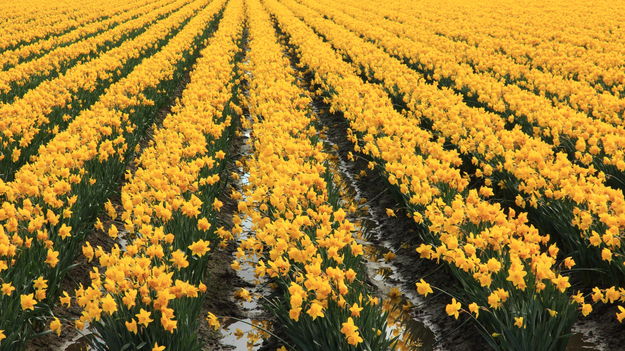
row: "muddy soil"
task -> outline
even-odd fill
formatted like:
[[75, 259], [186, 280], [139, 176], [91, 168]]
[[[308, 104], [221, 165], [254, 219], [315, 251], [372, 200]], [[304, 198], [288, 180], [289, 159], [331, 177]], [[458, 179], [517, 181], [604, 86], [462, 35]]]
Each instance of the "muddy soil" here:
[[567, 347], [567, 351], [616, 351], [625, 350], [625, 327], [617, 321], [615, 316], [618, 311], [617, 306], [603, 305], [597, 306], [596, 304], [592, 313], [588, 317], [579, 319], [572, 328], [574, 334], [571, 338]]
[[[451, 291], [458, 288], [450, 274], [431, 261], [420, 259], [414, 249], [421, 243], [418, 239], [417, 226], [411, 219], [407, 217], [399, 198], [391, 191], [388, 184], [380, 174], [368, 170], [366, 159], [354, 151], [352, 145], [346, 138], [347, 121], [340, 115], [330, 113], [326, 105], [319, 101], [315, 101], [321, 113], [321, 120], [326, 126], [329, 140], [338, 146], [338, 153], [345, 166], [344, 171], [348, 172], [355, 181], [356, 188], [368, 201], [372, 222], [376, 227], [372, 229], [372, 235], [367, 239], [374, 244], [389, 249], [396, 254], [393, 264], [401, 281], [396, 281], [405, 290], [415, 290], [414, 283], [423, 277], [433, 285]], [[428, 296], [427, 303], [416, 307], [414, 318], [430, 328], [435, 335], [435, 339], [432, 344], [424, 343], [423, 350], [456, 350], [460, 351], [489, 349], [473, 325], [463, 318], [457, 321], [447, 316], [443, 311], [450, 300], [448, 296], [441, 293]], [[395, 209], [396, 217], [386, 216], [386, 208]], [[355, 161], [349, 161], [346, 156], [351, 152], [355, 157]]]
[[[259, 302], [258, 296], [270, 296], [271, 292], [264, 284], [260, 284], [254, 273], [255, 268], [252, 262], [240, 262], [240, 268], [236, 271], [229, 265], [237, 259], [235, 253], [241, 242], [253, 234], [251, 217], [242, 217], [241, 224], [242, 233], [230, 243], [223, 253], [223, 261], [221, 266], [213, 268], [228, 275], [219, 280], [223, 286], [216, 285], [217, 290], [223, 290], [218, 296], [217, 304], [211, 310], [215, 315], [226, 317], [220, 319], [222, 324], [219, 334], [219, 350], [235, 350], [264, 351], [275, 350], [281, 346], [278, 339], [271, 337], [267, 334], [281, 335], [281, 330], [274, 330], [273, 317], [263, 307]], [[248, 184], [249, 172], [245, 160], [251, 157], [253, 145], [252, 131], [253, 122], [248, 109], [243, 102], [249, 95], [249, 80], [252, 74], [248, 71], [239, 71], [240, 82], [238, 87], [239, 105], [242, 109], [235, 141], [231, 147], [230, 153], [233, 157], [227, 171], [229, 187], [226, 192], [222, 193], [228, 229], [233, 228], [233, 216], [239, 216], [237, 209], [238, 201], [233, 199], [228, 195], [234, 192], [244, 195]], [[246, 56], [249, 51], [247, 27], [243, 32], [239, 62], [244, 63], [248, 62]], [[252, 297], [251, 301], [235, 299], [236, 291], [242, 288], [248, 290]], [[243, 65], [236, 67], [241, 70]], [[209, 304], [214, 305], [211, 300]]]

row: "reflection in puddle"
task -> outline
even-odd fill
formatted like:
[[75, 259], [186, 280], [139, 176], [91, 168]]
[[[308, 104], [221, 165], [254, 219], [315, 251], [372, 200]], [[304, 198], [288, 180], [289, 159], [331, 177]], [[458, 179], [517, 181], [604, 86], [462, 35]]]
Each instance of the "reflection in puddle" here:
[[[240, 269], [236, 270], [237, 276], [251, 288], [247, 288], [251, 294], [252, 298], [248, 300], [245, 299], [237, 300], [237, 304], [245, 318], [239, 319], [231, 318], [224, 321], [221, 331], [222, 335], [221, 344], [227, 347], [239, 351], [249, 350], [251, 351], [258, 350], [262, 345], [264, 340], [268, 338], [268, 334], [263, 330], [268, 330], [269, 326], [267, 321], [262, 318], [263, 311], [258, 302], [258, 298], [269, 294], [268, 289], [264, 285], [259, 282], [254, 269], [256, 263], [255, 259], [240, 262]], [[253, 232], [253, 225], [251, 217], [245, 215], [241, 217], [240, 225], [242, 230], [240, 235], [237, 239], [238, 244], [249, 238]], [[249, 182], [249, 172], [242, 164], [237, 170], [238, 176], [238, 187], [243, 195], [241, 201], [246, 199], [246, 192]], [[250, 155], [250, 129], [246, 127], [243, 131], [244, 142], [241, 148], [242, 159]], [[232, 259], [237, 259], [235, 252]]]
[[[329, 166], [335, 175], [334, 181], [340, 188], [341, 197], [344, 207], [350, 209], [350, 219], [356, 227], [355, 232], [359, 242], [365, 247], [365, 263], [370, 280], [383, 300], [383, 306], [388, 315], [388, 330], [389, 336], [398, 338], [397, 350], [433, 350], [435, 335], [433, 331], [433, 325], [425, 318], [416, 318], [419, 306], [425, 302], [415, 291], [409, 291], [403, 288], [405, 282], [397, 272], [392, 262], [396, 257], [395, 253], [387, 248], [374, 244], [366, 239], [379, 235], [378, 230], [379, 225], [372, 211], [367, 204], [367, 200], [360, 193], [355, 180], [347, 170], [347, 166], [336, 154], [332, 153]], [[325, 142], [332, 149], [337, 149], [326, 137]]]
[[385, 254], [392, 252], [385, 248], [366, 242], [362, 243], [369, 246], [366, 254], [367, 268], [372, 284], [376, 287], [380, 294], [385, 296], [384, 307], [389, 314], [389, 329], [395, 336], [399, 336], [398, 350], [413, 350], [417, 348], [423, 350], [432, 350], [435, 340], [435, 336], [432, 330], [425, 324], [427, 320], [421, 321], [415, 318], [418, 308], [424, 301], [417, 294], [403, 288], [404, 284], [392, 264], [384, 258]]
[[262, 327], [259, 322], [248, 318], [239, 321], [235, 321], [230, 324], [225, 323], [222, 327], [222, 333], [224, 336], [221, 340], [222, 344], [235, 349], [233, 350], [258, 350], [262, 344], [264, 335], [259, 331], [258, 327]]

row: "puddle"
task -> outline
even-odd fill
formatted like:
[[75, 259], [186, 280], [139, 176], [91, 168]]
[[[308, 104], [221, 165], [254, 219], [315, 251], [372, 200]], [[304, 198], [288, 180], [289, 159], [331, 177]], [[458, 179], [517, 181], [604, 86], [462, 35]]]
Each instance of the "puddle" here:
[[92, 333], [87, 331], [88, 332], [80, 332], [69, 340], [66, 341], [55, 350], [62, 351], [90, 351], [91, 349], [88, 339]]
[[565, 351], [607, 351], [607, 348], [599, 347], [593, 342], [584, 341], [588, 338], [580, 332], [573, 334], [570, 338]]
[[[348, 217], [354, 224], [357, 241], [364, 246], [366, 268], [371, 284], [376, 288], [378, 296], [382, 299], [384, 310], [389, 313], [387, 333], [390, 337], [398, 337], [397, 350], [433, 350], [436, 341], [435, 326], [429, 320], [427, 316], [419, 312], [419, 306], [426, 304], [425, 300], [414, 291], [405, 288], [406, 284], [392, 262], [397, 256], [388, 247], [377, 245], [369, 241], [368, 238], [380, 238], [379, 229], [380, 225], [371, 209], [367, 204], [367, 200], [360, 192], [353, 177], [344, 161], [335, 152], [331, 152], [329, 166], [335, 175], [335, 182], [340, 189], [341, 197], [344, 207], [351, 208]], [[333, 149], [334, 145], [327, 137], [322, 136], [324, 143]], [[319, 115], [320, 111], [318, 107], [313, 104], [312, 108], [315, 114]]]
[[608, 351], [610, 349], [602, 339], [602, 336], [596, 332], [602, 329], [599, 323], [593, 320], [583, 319], [575, 324], [572, 329], [572, 335], [567, 345], [566, 351]]
[[220, 341], [225, 347], [232, 348], [235, 350], [258, 350], [262, 344], [264, 335], [255, 325], [259, 325], [261, 328], [260, 322], [248, 318], [237, 321], [235, 321], [230, 324], [225, 323], [223, 324], [221, 331], [224, 336]]
[[[236, 274], [246, 285], [245, 289], [250, 292], [251, 300], [238, 299], [235, 301], [241, 312], [246, 317], [242, 318], [228, 318], [222, 325], [221, 332], [223, 336], [220, 341], [226, 348], [242, 351], [246, 350], [251, 351], [259, 350], [263, 343], [270, 335], [265, 331], [269, 328], [268, 321], [264, 318], [262, 306], [258, 302], [259, 298], [269, 295], [269, 289], [256, 278], [254, 268], [258, 258], [254, 257], [240, 262], [240, 269], [236, 270]], [[239, 244], [253, 235], [253, 225], [251, 217], [246, 215], [241, 217], [241, 225], [242, 232], [236, 240]], [[245, 191], [249, 184], [249, 173], [244, 165], [239, 167], [237, 171], [239, 175], [238, 182], [239, 188], [243, 196], [241, 202], [246, 199]], [[241, 146], [241, 160], [249, 156], [251, 151], [251, 132], [250, 128], [244, 128], [242, 133], [244, 142]], [[233, 254], [233, 261], [237, 255]]]
[[95, 338], [96, 341], [102, 341], [96, 333], [89, 328], [88, 322], [83, 330], [76, 330], [75, 335], [71, 336], [68, 340], [64, 341], [62, 345], [51, 348], [52, 350], [57, 351], [90, 351], [94, 349], [90, 346], [90, 342]]
[[[384, 307], [389, 313], [389, 331], [390, 335], [399, 337], [398, 350], [433, 350], [436, 338], [434, 331], [435, 327], [428, 319], [426, 315], [417, 315], [420, 306], [426, 303], [424, 299], [413, 290], [405, 288], [406, 284], [392, 262], [396, 259], [394, 252], [387, 247], [374, 244], [364, 238], [356, 240], [365, 247], [366, 268], [371, 282], [377, 289], [379, 295], [384, 298]], [[361, 204], [352, 219], [356, 226], [357, 230], [366, 233], [366, 237], [380, 237], [379, 226], [370, 208], [365, 204], [366, 199], [360, 194], [351, 175], [347, 170], [343, 160], [338, 159], [336, 164], [338, 173], [344, 182], [340, 185], [345, 189], [342, 197], [349, 203]]]

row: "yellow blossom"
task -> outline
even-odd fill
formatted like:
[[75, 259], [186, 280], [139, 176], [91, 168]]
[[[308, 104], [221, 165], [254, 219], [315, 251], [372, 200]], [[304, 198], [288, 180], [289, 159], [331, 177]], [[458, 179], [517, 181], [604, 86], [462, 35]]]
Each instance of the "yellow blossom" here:
[[451, 303], [446, 305], [446, 313], [450, 316], [454, 316], [455, 319], [458, 319], [461, 306], [462, 305], [458, 302], [457, 302], [455, 298], [452, 298], [452, 302]]
[[319, 317], [324, 317], [323, 308], [319, 303], [315, 302], [313, 302], [310, 306], [306, 313], [311, 316], [314, 320]]
[[50, 323], [49, 328], [50, 326], [50, 330], [51, 330], [57, 334], [59, 337], [61, 333], [61, 323], [59, 319], [55, 317]]
[[426, 296], [431, 293], [433, 293], [433, 290], [432, 290], [430, 285], [422, 279], [420, 281], [416, 283], [417, 290], [420, 295], [422, 295]]
[[34, 310], [34, 306], [38, 303], [37, 302], [34, 298], [34, 294], [28, 294], [26, 295], [22, 295], [20, 296], [21, 306], [23, 310]]

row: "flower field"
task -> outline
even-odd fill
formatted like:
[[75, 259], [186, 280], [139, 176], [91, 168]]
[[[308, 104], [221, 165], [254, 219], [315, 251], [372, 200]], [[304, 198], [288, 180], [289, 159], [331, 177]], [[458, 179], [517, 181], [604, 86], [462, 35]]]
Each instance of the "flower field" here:
[[625, 12], [625, 3], [610, 1], [517, 1], [229, 0], [28, 0], [0, 2], [0, 351], [29, 350], [173, 351], [226, 350], [509, 350], [522, 351], [619, 350], [625, 342], [621, 321], [625, 320], [625, 204], [625, 23], [616, 14]]

